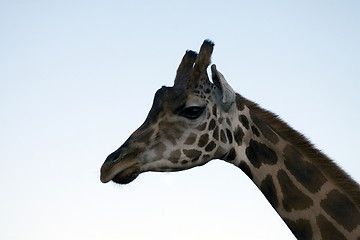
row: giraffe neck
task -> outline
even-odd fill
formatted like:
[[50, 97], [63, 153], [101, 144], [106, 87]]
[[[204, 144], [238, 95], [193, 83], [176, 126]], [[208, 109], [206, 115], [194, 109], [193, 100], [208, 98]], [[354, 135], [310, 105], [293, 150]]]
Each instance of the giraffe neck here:
[[298, 239], [360, 239], [360, 195], [359, 186], [328, 158], [314, 147], [301, 135], [271, 113], [262, 109], [255, 104], [237, 95], [236, 104], [237, 109], [232, 116], [232, 124], [234, 139], [239, 138], [243, 141], [235, 141], [233, 146], [224, 159], [242, 169], [261, 191]]

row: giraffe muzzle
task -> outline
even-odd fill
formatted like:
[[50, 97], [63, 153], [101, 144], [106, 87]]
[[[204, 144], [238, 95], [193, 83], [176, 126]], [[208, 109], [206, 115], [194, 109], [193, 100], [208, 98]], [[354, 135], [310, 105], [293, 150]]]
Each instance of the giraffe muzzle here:
[[112, 181], [119, 184], [125, 184], [129, 183], [135, 179], [140, 173], [141, 169], [140, 164], [135, 160], [122, 160], [117, 162], [109, 161], [105, 161], [101, 168], [101, 174], [100, 178], [101, 182], [106, 183], [110, 181]]

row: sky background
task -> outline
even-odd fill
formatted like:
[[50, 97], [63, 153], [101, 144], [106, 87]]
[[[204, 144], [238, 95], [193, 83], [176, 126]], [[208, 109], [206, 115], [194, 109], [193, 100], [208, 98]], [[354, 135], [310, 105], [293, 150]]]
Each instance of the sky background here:
[[99, 179], [101, 166], [107, 155], [119, 147], [144, 120], [150, 108], [155, 91], [163, 85], [171, 86], [180, 60], [187, 49], [198, 50], [204, 39], [211, 39], [216, 43], [212, 59], [234, 90], [274, 112], [309, 139], [355, 179], [360, 182], [359, 140], [360, 130], [360, 1], [354, 1], [133, 1], [14, 1], [1, 0], [0, 8], [0, 239], [14, 240], [23, 239], [85, 240], [142, 239], [294, 239], [291, 233], [254, 184], [238, 168], [217, 159], [204, 166], [177, 173], [144, 173], [129, 185], [102, 184]]

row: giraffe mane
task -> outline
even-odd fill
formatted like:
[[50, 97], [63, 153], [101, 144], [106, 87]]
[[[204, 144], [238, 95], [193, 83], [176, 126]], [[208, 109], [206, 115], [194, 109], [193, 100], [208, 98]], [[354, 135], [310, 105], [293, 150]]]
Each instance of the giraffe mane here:
[[265, 122], [278, 134], [286, 140], [290, 142], [299, 149], [302, 153], [306, 157], [314, 164], [319, 167], [328, 178], [337, 185], [341, 187], [343, 191], [347, 194], [356, 205], [360, 208], [360, 197], [359, 192], [360, 188], [359, 184], [355, 182], [352, 178], [335, 163], [327, 156], [318, 149], [302, 134], [290, 127], [287, 123], [282, 120], [275, 114], [271, 112], [260, 107], [258, 104], [247, 99], [236, 93], [236, 100], [238, 105], [241, 106], [246, 105], [254, 114]]

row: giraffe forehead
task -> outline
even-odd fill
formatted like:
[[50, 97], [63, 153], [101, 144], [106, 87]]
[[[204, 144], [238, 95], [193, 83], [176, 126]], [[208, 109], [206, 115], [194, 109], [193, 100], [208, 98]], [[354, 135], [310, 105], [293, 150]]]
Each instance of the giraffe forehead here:
[[158, 90], [155, 95], [154, 99], [154, 103], [161, 104], [166, 106], [170, 105], [171, 107], [175, 103], [179, 104], [185, 101], [186, 101], [187, 95], [186, 91], [182, 88], [172, 87], [164, 87], [164, 86]]
[[180, 106], [185, 105], [187, 97], [186, 91], [185, 90], [181, 88], [167, 87], [162, 87], [156, 92], [154, 97], [153, 104], [149, 113], [148, 118], [150, 120], [157, 120], [157, 117], [158, 119], [160, 113], [169, 111], [171, 112], [175, 112]]
[[153, 117], [161, 112], [167, 112], [174, 113], [183, 108], [187, 106], [204, 105], [204, 99], [195, 91], [188, 89], [181, 88], [175, 87], [161, 87], [155, 94], [152, 107], [149, 115]]
[[188, 93], [186, 101], [186, 107], [193, 106], [202, 106], [206, 104], [205, 98], [202, 97], [197, 94], [192, 93]]

